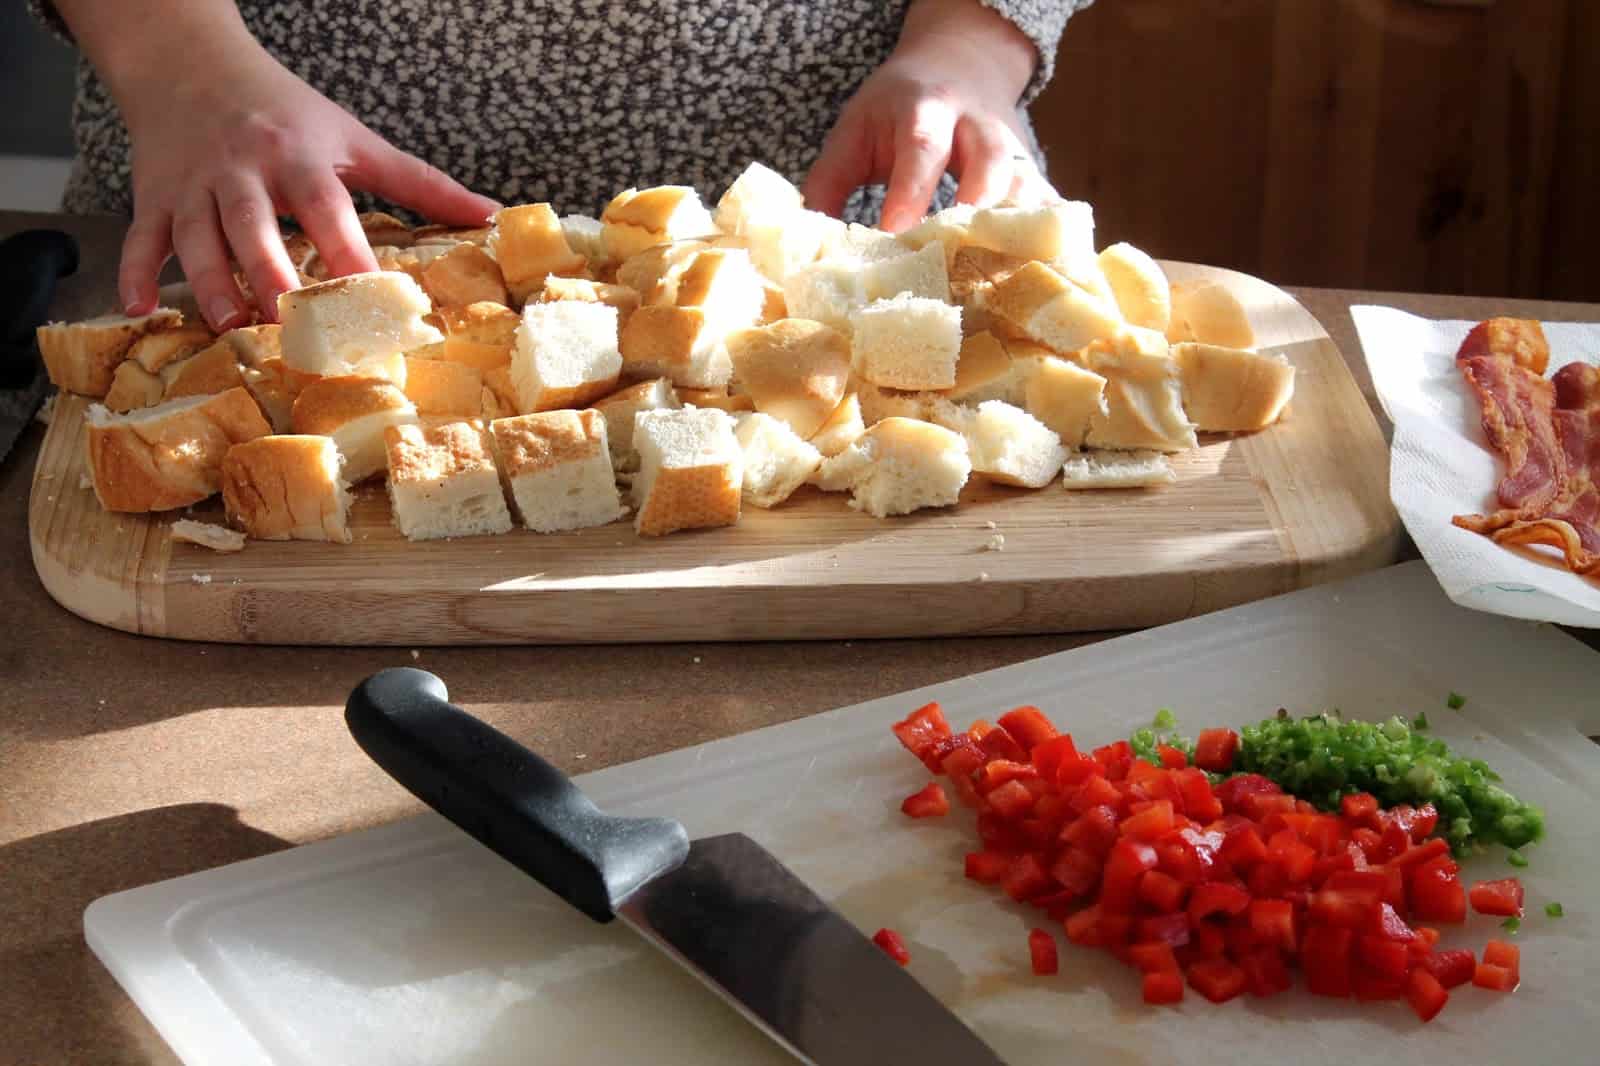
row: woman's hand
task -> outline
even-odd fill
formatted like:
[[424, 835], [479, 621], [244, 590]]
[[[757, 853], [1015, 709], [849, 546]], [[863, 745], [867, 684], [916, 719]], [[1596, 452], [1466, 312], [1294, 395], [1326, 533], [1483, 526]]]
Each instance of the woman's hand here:
[[924, 217], [942, 174], [948, 169], [958, 177], [957, 202], [984, 206], [1004, 198], [1031, 199], [1054, 195], [1027, 148], [1016, 106], [1038, 60], [1034, 46], [1012, 23], [975, 0], [916, 0], [909, 10], [899, 43], [889, 59], [864, 82], [842, 111], [804, 185], [808, 205], [837, 216], [851, 192], [863, 184], [885, 182], [888, 188], [879, 226], [893, 233], [908, 228]]

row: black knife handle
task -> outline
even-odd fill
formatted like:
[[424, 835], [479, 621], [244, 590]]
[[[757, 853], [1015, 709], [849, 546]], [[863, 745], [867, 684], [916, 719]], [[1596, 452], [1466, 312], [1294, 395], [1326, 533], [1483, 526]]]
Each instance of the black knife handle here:
[[681, 824], [662, 818], [622, 818], [605, 815], [559, 770], [499, 731], [448, 702], [447, 688], [437, 676], [415, 668], [394, 668], [377, 673], [356, 687], [346, 705], [346, 723], [357, 744], [383, 769], [424, 802], [594, 920], [609, 922], [623, 899], [639, 886], [681, 864], [688, 854], [688, 837]]
[[0, 343], [20, 343], [31, 341], [35, 329], [46, 321], [58, 279], [74, 274], [78, 265], [78, 246], [71, 236], [61, 231], [36, 229], [18, 232], [0, 241]]

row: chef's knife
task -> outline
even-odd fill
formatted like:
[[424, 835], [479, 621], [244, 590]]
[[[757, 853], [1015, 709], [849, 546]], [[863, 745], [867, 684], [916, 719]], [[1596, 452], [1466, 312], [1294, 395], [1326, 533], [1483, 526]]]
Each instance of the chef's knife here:
[[690, 841], [681, 824], [662, 818], [621, 818], [604, 814], [558, 770], [513, 740], [448, 702], [444, 683], [425, 671], [403, 668], [383, 671], [362, 682], [347, 702], [346, 721], [355, 740], [378, 765], [429, 805], [597, 922], [620, 918], [715, 990], [793, 1054], [822, 1066], [878, 1066], [886, 1062], [915, 1062], [922, 1066], [983, 1066], [1003, 1061], [945, 1007], [753, 840], [739, 833]]
[[0, 460], [4, 459], [45, 396], [49, 382], [37, 353], [34, 331], [46, 321], [58, 279], [74, 274], [78, 264], [77, 244], [69, 234], [52, 230], [29, 230], [14, 234], [0, 242]]

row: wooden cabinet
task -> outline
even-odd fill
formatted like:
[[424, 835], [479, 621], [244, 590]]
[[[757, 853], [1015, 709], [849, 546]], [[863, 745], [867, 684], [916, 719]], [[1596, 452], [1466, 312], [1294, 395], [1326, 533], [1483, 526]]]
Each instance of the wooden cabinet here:
[[1095, 203], [1102, 243], [1126, 239], [1160, 256], [1236, 267], [1282, 283], [1594, 300], [1600, 288], [1600, 2], [1592, 0], [1101, 0], [1068, 23], [1055, 80], [1033, 110], [1057, 188]]

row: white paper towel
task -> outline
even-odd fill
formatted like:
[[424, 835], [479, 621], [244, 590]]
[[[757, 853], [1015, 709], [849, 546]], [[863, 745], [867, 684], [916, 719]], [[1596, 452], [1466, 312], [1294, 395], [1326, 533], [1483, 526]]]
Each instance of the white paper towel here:
[[[1498, 507], [1495, 492], [1505, 466], [1485, 440], [1477, 397], [1455, 366], [1454, 356], [1474, 321], [1433, 321], [1384, 306], [1355, 306], [1350, 308], [1379, 399], [1395, 428], [1391, 456], [1391, 497], [1402, 520], [1449, 598], [1462, 606], [1507, 616], [1600, 629], [1600, 583], [1566, 571], [1553, 550], [1504, 548], [1484, 536], [1453, 526], [1450, 519], [1456, 514], [1487, 513]], [[1551, 350], [1549, 374], [1572, 360], [1600, 364], [1600, 324], [1544, 323]]]

